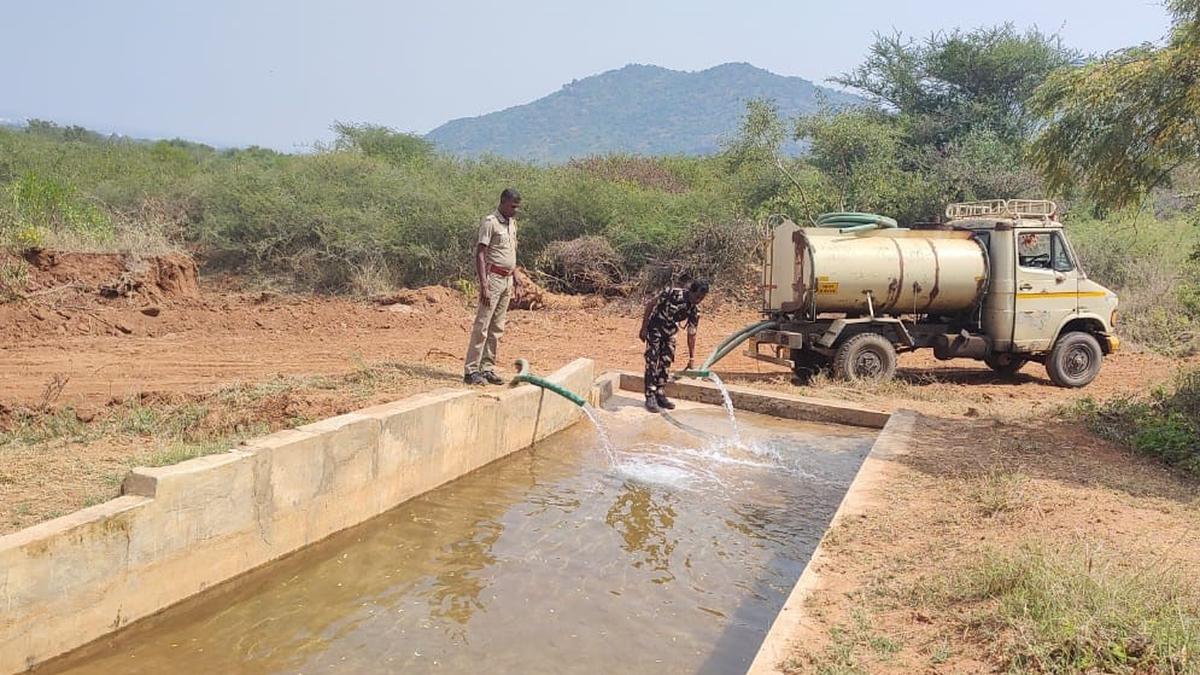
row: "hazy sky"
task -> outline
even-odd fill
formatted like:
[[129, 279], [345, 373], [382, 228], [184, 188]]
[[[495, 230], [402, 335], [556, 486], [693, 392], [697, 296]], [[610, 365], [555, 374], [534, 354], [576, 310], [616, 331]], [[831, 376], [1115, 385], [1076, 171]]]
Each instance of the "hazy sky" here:
[[0, 0], [0, 118], [36, 117], [147, 137], [180, 136], [221, 145], [262, 145], [290, 151], [327, 137], [333, 120], [376, 123], [422, 133], [450, 119], [481, 114], [536, 99], [573, 80], [634, 62], [694, 71], [729, 61], [744, 61], [781, 74], [820, 81], [859, 64], [876, 31], [926, 35], [938, 29], [968, 28], [1004, 22], [1061, 32], [1069, 45], [1093, 53], [1160, 39], [1169, 25], [1160, 3], [1146, 0], [954, 0], [690, 1], [616, 0], [581, 2], [541, 0], [408, 2], [377, 0]]

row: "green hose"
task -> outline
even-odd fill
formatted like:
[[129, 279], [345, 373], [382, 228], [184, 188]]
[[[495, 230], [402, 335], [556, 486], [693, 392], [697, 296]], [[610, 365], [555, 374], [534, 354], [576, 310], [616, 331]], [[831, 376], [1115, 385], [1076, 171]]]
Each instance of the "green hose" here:
[[703, 379], [708, 378], [711, 373], [711, 367], [718, 361], [726, 356], [735, 349], [743, 342], [753, 335], [764, 330], [777, 327], [778, 323], [769, 319], [746, 327], [732, 334], [716, 347], [699, 369], [684, 370], [677, 373], [676, 377], [691, 377]]
[[839, 233], [852, 233], [876, 229], [898, 227], [897, 221], [888, 217], [876, 214], [853, 212], [836, 212], [823, 214], [817, 217], [815, 222], [818, 227], [839, 228]]
[[747, 339], [757, 333], [778, 326], [777, 322], [770, 320], [766, 320], [749, 326], [727, 338], [722, 344], [718, 346], [702, 365], [700, 370], [707, 371], [718, 361], [726, 356]]
[[532, 374], [528, 372], [529, 366], [528, 362], [524, 359], [519, 359], [515, 362], [518, 373], [509, 384], [514, 385], [521, 383], [527, 383], [535, 385], [551, 391], [569, 400], [573, 403], [581, 407], [587, 404], [585, 400], [569, 390], [559, 385]]

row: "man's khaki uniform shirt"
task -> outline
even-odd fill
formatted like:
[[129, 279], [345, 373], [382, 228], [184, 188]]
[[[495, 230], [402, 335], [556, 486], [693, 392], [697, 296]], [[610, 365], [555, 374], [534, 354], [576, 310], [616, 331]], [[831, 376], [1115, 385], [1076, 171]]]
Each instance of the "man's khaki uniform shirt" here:
[[497, 210], [481, 220], [477, 243], [487, 246], [485, 261], [488, 265], [493, 265], [512, 271], [516, 266], [517, 227], [515, 218], [511, 219], [504, 218]]

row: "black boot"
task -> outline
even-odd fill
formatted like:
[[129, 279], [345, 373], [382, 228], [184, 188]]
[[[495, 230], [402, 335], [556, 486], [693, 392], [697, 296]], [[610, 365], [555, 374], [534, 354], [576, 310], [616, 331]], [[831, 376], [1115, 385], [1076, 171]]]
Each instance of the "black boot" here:
[[662, 412], [661, 408], [659, 407], [657, 397], [653, 394], [646, 394], [645, 407], [648, 412], [654, 413], [658, 413]]
[[676, 405], [668, 399], [664, 393], [660, 392], [656, 392], [655, 396], [658, 406], [662, 409], [667, 410], [671, 410], [675, 409]]

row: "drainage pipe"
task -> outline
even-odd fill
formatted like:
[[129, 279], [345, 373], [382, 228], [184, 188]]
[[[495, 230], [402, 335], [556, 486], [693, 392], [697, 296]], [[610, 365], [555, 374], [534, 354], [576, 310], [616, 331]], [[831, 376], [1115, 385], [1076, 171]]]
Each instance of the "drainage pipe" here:
[[528, 372], [529, 365], [526, 359], [520, 359], [516, 360], [517, 375], [511, 380], [510, 385], [514, 386], [521, 383], [528, 383], [551, 391], [569, 400], [573, 403], [581, 407], [587, 404], [585, 400], [569, 390], [561, 386]]

